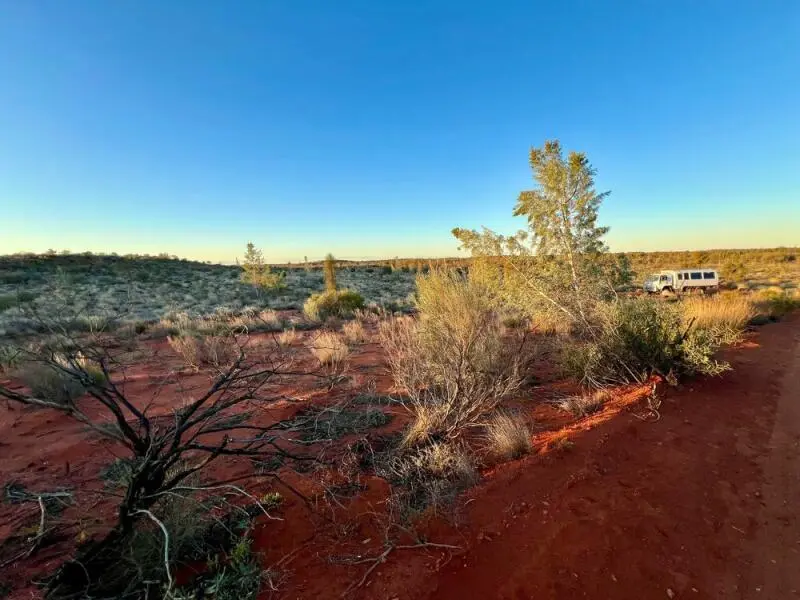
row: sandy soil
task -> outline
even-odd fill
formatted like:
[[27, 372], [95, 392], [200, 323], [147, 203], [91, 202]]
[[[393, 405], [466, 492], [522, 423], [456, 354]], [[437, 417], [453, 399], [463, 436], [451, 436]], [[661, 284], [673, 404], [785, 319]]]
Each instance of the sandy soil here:
[[[693, 380], [676, 389], [661, 389], [660, 421], [641, 420], [647, 387], [622, 389], [601, 413], [575, 421], [542, 401], [559, 385], [552, 383], [534, 388], [516, 402], [534, 423], [536, 452], [524, 459], [485, 468], [481, 483], [464, 495], [450, 519], [428, 517], [417, 526], [428, 541], [455, 547], [394, 550], [357, 586], [371, 563], [353, 564], [355, 557], [373, 557], [383, 553], [381, 520], [387, 483], [366, 473], [361, 479], [362, 493], [344, 501], [341, 511], [319, 500], [319, 486], [308, 475], [287, 475], [287, 481], [313, 499], [305, 503], [284, 490], [283, 521], [260, 522], [254, 538], [266, 566], [277, 566], [284, 576], [280, 591], [263, 597], [294, 598], [338, 598], [350, 587], [348, 597], [385, 599], [526, 598], [613, 598], [782, 599], [800, 596], [800, 525], [797, 514], [800, 466], [800, 314], [784, 322], [763, 327], [727, 355], [735, 370], [719, 378]], [[114, 459], [109, 444], [49, 412], [0, 411], [0, 483], [16, 480], [41, 488], [59, 483], [78, 488], [94, 485], [98, 468]], [[327, 402], [354, 393], [363, 382], [375, 379], [380, 392], [389, 386], [377, 345], [367, 344], [353, 362], [353, 386], [328, 395], [315, 389], [307, 393], [310, 402]], [[23, 564], [8, 565], [1, 577], [19, 582], [54, 567], [62, 558], [63, 546], [54, 545]], [[18, 512], [0, 505], [0, 540], [21, 526]], [[140, 367], [142, 394], [152, 385], [144, 374], [164, 365], [156, 358]], [[403, 427], [401, 413], [381, 434]], [[14, 592], [12, 598], [31, 598], [31, 587]], [[296, 408], [277, 407], [276, 418], [284, 418]]]

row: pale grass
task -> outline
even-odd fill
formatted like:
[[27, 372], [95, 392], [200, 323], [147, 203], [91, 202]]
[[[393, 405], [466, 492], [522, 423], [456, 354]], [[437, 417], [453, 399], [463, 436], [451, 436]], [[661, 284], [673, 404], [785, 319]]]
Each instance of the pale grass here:
[[610, 392], [604, 389], [600, 389], [589, 393], [569, 396], [560, 399], [555, 402], [555, 406], [578, 417], [586, 416], [599, 411], [610, 397]]
[[224, 368], [231, 364], [235, 358], [235, 341], [228, 337], [212, 335], [204, 336], [185, 334], [176, 336], [168, 336], [167, 340], [171, 348], [182, 358], [186, 365], [197, 371], [205, 367], [220, 369]]
[[733, 332], [740, 332], [756, 314], [755, 306], [749, 297], [740, 293], [721, 293], [709, 297], [703, 296], [687, 297], [680, 303], [686, 323], [693, 323], [694, 327], [701, 329], [718, 329], [723, 328]]
[[298, 336], [297, 332], [294, 328], [290, 328], [283, 331], [278, 334], [276, 339], [278, 343], [281, 347], [286, 347], [290, 346], [297, 340]]
[[468, 478], [474, 476], [474, 468], [469, 456], [460, 445], [446, 443], [434, 443], [420, 450], [412, 459], [420, 470], [439, 478]]
[[341, 335], [329, 331], [325, 331], [316, 336], [311, 343], [311, 352], [322, 365], [331, 366], [335, 366], [343, 364], [346, 360], [349, 354], [349, 349], [347, 344]]
[[449, 406], [439, 403], [432, 404], [420, 404], [412, 406], [413, 417], [405, 432], [402, 445], [407, 447], [425, 443], [431, 439], [446, 428], [449, 414]]
[[357, 320], [353, 320], [345, 323], [342, 327], [342, 333], [349, 344], [354, 345], [363, 343], [366, 338], [365, 330], [361, 322]]
[[494, 455], [509, 459], [514, 459], [530, 452], [532, 448], [531, 433], [525, 419], [520, 415], [503, 412], [499, 412], [486, 424], [485, 441], [487, 446]]

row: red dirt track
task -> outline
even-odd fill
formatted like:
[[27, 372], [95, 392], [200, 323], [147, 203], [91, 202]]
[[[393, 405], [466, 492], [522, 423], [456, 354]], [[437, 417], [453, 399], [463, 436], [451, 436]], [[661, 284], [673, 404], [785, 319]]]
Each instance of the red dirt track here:
[[[741, 346], [726, 354], [734, 370], [717, 378], [695, 379], [676, 389], [661, 388], [660, 421], [643, 420], [645, 387], [622, 390], [600, 413], [576, 422], [542, 402], [536, 387], [518, 402], [534, 422], [536, 452], [528, 457], [486, 469], [481, 483], [463, 496], [452, 519], [428, 518], [418, 527], [428, 541], [458, 548], [397, 549], [346, 597], [361, 599], [623, 599], [638, 600], [671, 598], [782, 600], [800, 596], [800, 314], [760, 328]], [[282, 490], [286, 502], [278, 514], [285, 520], [260, 522], [254, 545], [264, 553], [264, 563], [285, 573], [279, 592], [265, 592], [264, 598], [338, 598], [363, 577], [370, 564], [343, 564], [342, 556], [379, 555], [384, 546], [372, 512], [379, 512], [388, 489], [384, 480], [366, 475], [360, 480], [367, 488], [347, 504], [345, 514], [333, 515]], [[57, 481], [66, 467], [72, 486], [88, 485], [99, 466], [113, 459], [104, 441], [87, 438], [80, 427], [68, 427], [55, 437], [59, 416], [46, 414], [30, 422], [31, 413], [0, 411], [0, 481]], [[368, 344], [354, 362], [357, 380], [377, 376], [381, 389], [386, 387], [376, 346]], [[0, 507], [0, 539], [10, 534], [9, 509]], [[300, 475], [287, 480], [309, 495], [318, 491]], [[53, 566], [61, 558], [44, 549], [35, 564]], [[14, 564], [2, 579], [28, 577], [29, 570]], [[12, 598], [32, 598], [28, 589]], [[573, 446], [553, 443], [566, 437]], [[389, 428], [400, 428], [399, 416]]]

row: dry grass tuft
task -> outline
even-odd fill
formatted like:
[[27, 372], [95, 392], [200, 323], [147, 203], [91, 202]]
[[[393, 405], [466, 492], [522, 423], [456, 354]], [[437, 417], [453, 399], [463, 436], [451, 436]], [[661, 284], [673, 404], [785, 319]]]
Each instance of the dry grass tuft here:
[[693, 321], [695, 327], [702, 329], [726, 330], [730, 332], [741, 332], [756, 313], [755, 307], [750, 299], [745, 295], [737, 293], [722, 293], [709, 297], [688, 297], [681, 302], [684, 318], [687, 323]]
[[524, 418], [520, 415], [501, 412], [493, 417], [486, 425], [485, 441], [488, 447], [494, 455], [508, 459], [516, 459], [532, 450], [531, 432]]
[[354, 345], [363, 343], [366, 339], [366, 334], [362, 323], [357, 320], [353, 320], [345, 323], [342, 327], [342, 333], [349, 344]]
[[325, 331], [316, 336], [311, 343], [311, 352], [322, 365], [333, 367], [340, 366], [345, 362], [349, 354], [349, 349], [342, 336], [333, 332]]
[[432, 403], [428, 404], [420, 404], [413, 407], [413, 417], [406, 430], [403, 440], [402, 445], [408, 447], [423, 444], [429, 441], [439, 433], [445, 430], [447, 424], [449, 413], [449, 407], [440, 403]]
[[279, 333], [276, 337], [277, 342], [280, 346], [285, 348], [290, 346], [297, 340], [298, 334], [294, 328], [290, 328], [283, 331]]
[[600, 389], [589, 393], [578, 395], [568, 396], [558, 400], [554, 403], [557, 408], [571, 413], [577, 417], [583, 417], [597, 412], [602, 409], [603, 405], [611, 396], [610, 392], [604, 389]]
[[226, 336], [203, 336], [195, 334], [186, 333], [176, 336], [168, 336], [167, 340], [170, 346], [184, 361], [186, 365], [197, 371], [206, 368], [222, 369], [230, 365], [236, 359], [236, 352], [234, 340]]

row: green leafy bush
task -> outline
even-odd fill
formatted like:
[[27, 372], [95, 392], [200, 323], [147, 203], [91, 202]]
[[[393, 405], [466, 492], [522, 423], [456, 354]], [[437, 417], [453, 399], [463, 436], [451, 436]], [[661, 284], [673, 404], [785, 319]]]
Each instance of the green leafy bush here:
[[356, 310], [364, 308], [365, 304], [363, 296], [353, 290], [341, 289], [343, 290], [328, 291], [312, 294], [306, 301], [303, 308], [304, 314], [309, 318], [316, 321], [323, 321], [330, 317], [348, 318], [353, 316]]
[[641, 298], [630, 300], [621, 300], [608, 304], [600, 314], [600, 320], [590, 338], [567, 347], [564, 353], [564, 364], [568, 372], [585, 384], [595, 387], [611, 384], [644, 381], [655, 373], [671, 380], [682, 375], [702, 374], [715, 375], [729, 369], [728, 365], [713, 358], [714, 353], [723, 345], [724, 339], [713, 330], [687, 326], [680, 307], [655, 300]]

